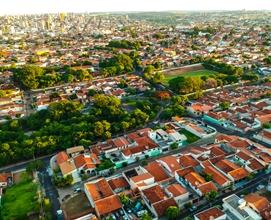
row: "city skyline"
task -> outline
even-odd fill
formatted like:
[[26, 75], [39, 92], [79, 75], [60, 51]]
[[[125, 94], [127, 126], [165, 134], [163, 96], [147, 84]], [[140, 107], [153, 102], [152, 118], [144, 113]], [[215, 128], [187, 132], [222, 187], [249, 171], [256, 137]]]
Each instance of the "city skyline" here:
[[84, 12], [115, 12], [130, 11], [168, 11], [172, 10], [181, 11], [193, 11], [232, 10], [271, 10], [271, 1], [267, 0], [261, 0], [257, 1], [253, 0], [246, 1], [242, 0], [238, 1], [232, 0], [222, 0], [218, 1], [212, 0], [192, 0], [188, 2], [182, 0], [177, 2], [174, 0], [169, 0], [165, 2], [164, 0], [150, 0], [146, 1], [140, 0], [136, 1], [114, 0], [110, 1], [106, 0], [92, 1], [79, 0], [75, 2], [71, 0], [62, 0], [56, 1], [52, 0], [44, 1], [27, 0], [23, 1], [17, 0], [10, 0], [0, 7], [0, 15], [32, 14], [67, 12], [73, 12], [77, 13]]

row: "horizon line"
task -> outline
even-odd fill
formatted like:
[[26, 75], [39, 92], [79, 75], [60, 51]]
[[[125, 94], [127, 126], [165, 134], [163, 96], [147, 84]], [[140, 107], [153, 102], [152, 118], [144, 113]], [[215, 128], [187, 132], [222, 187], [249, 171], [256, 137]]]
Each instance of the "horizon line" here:
[[38, 13], [40, 12], [34, 13], [12, 13], [0, 14], [0, 17], [7, 16], [24, 16], [39, 15], [58, 14], [62, 13], [71, 14], [112, 14], [117, 13], [121, 14], [126, 13], [154, 13], [171, 12], [171, 13], [184, 12], [231, 12], [271, 12], [271, 9], [252, 9], [254, 10], [248, 9], [233, 9], [229, 10], [219, 9], [212, 9], [208, 10], [204, 9], [194, 10], [187, 10], [183, 9], [185, 10], [138, 10], [132, 11], [134, 10], [120, 11], [98, 11], [94, 12], [88, 11], [83, 11], [79, 12], [73, 11], [68, 11], [48, 12], [44, 12]]

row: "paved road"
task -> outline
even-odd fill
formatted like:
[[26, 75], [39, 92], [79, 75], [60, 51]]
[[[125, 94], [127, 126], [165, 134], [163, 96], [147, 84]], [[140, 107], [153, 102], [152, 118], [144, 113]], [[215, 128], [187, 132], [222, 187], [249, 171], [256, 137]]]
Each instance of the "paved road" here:
[[60, 208], [60, 204], [58, 198], [59, 197], [57, 189], [56, 189], [51, 180], [51, 178], [49, 175], [49, 174], [45, 168], [43, 171], [39, 173], [39, 179], [41, 184], [42, 184], [46, 197], [50, 200], [52, 207], [52, 212], [51, 212], [53, 215], [53, 219], [55, 219], [57, 218], [56, 213]]
[[207, 200], [204, 204], [197, 206], [197, 210], [196, 210], [192, 212], [188, 210], [187, 210], [183, 212], [182, 213], [178, 219], [184, 219], [185, 217], [192, 216], [211, 207], [219, 205], [222, 205], [222, 199], [227, 197], [233, 194], [241, 195], [244, 193], [243, 192], [247, 191], [251, 192], [256, 191], [256, 189], [258, 185], [263, 183], [267, 183], [269, 178], [271, 175], [271, 173], [263, 173], [265, 174], [260, 174], [258, 175], [252, 180], [243, 185], [242, 187], [223, 194], [218, 196], [214, 201], [210, 202], [207, 202]]
[[48, 166], [49, 164], [50, 158], [55, 154], [50, 154], [52, 155], [48, 155], [36, 158], [14, 164], [13, 164], [3, 167], [0, 168], [0, 172], [8, 172], [15, 171], [23, 169], [25, 169], [29, 163], [33, 162], [35, 160], [42, 160], [44, 162], [45, 166]]

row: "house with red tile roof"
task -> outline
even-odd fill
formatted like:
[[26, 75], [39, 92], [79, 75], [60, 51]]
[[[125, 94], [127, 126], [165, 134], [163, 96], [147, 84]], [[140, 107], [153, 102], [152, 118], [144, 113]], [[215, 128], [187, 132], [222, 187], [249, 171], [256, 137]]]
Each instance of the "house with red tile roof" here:
[[212, 191], [218, 191], [217, 187], [215, 186], [213, 182], [206, 182], [204, 178], [197, 173], [192, 167], [189, 167], [179, 170], [176, 171], [175, 176], [176, 180], [182, 184], [184, 186], [188, 185], [200, 196], [202, 196]]
[[113, 191], [116, 193], [119, 193], [125, 191], [125, 190], [130, 188], [130, 186], [126, 179], [122, 176], [118, 177], [114, 177], [110, 179], [108, 179], [108, 183]]
[[178, 182], [182, 184], [182, 180], [183, 181], [185, 176], [190, 173], [193, 172], [195, 172], [195, 169], [192, 167], [185, 167], [187, 168], [182, 168], [178, 170], [176, 170], [174, 174], [175, 178], [177, 181]]
[[187, 167], [195, 167], [199, 165], [200, 163], [190, 155], [183, 155], [179, 157], [179, 164], [182, 165], [180, 166], [184, 168]]
[[244, 198], [248, 205], [250, 207], [260, 215], [261, 215], [262, 219], [265, 220], [270, 220], [271, 218], [271, 204], [269, 200], [267, 198], [256, 193], [253, 193], [246, 195]]
[[179, 208], [185, 207], [184, 206], [185, 204], [190, 203], [189, 195], [191, 194], [184, 188], [184, 187], [177, 183], [173, 183], [165, 188], [165, 192], [170, 196], [168, 197], [173, 197]]
[[260, 195], [256, 193], [252, 193], [247, 195], [244, 197], [245, 200], [251, 208], [255, 210], [256, 212], [260, 214], [266, 211], [266, 210], [270, 211], [271, 204], [266, 197]]
[[74, 162], [75, 165], [79, 173], [85, 173], [90, 174], [94, 172], [98, 164], [99, 166], [100, 162], [100, 161], [96, 154], [92, 153], [84, 153], [86, 154], [81, 154], [73, 158]]
[[205, 195], [213, 191], [217, 192], [218, 190], [214, 183], [211, 181], [204, 183], [199, 186], [198, 185], [198, 190], [200, 193], [200, 195]]
[[260, 163], [260, 160], [256, 158], [253, 158], [248, 161], [247, 162], [245, 165], [245, 169], [250, 173], [257, 173], [262, 171], [266, 168], [265, 167], [261, 161]]
[[225, 156], [227, 153], [218, 145], [213, 145], [210, 149], [211, 153], [210, 151], [211, 156], [216, 157], [221, 156]]
[[147, 136], [142, 136], [144, 137], [139, 137], [134, 139], [135, 143], [133, 144], [135, 145], [122, 150], [121, 153], [122, 157], [126, 160], [131, 160], [135, 161], [139, 159], [144, 159], [146, 156], [147, 155], [150, 157], [152, 157], [156, 155], [159, 155], [161, 152], [158, 145], [150, 138]]
[[177, 157], [171, 155], [169, 156], [163, 157], [158, 159], [157, 162], [161, 164], [165, 169], [168, 173], [169, 175], [173, 176], [175, 171], [181, 168], [181, 166], [178, 159], [177, 158]]
[[249, 172], [245, 169], [246, 168], [240, 167], [234, 163], [228, 160], [224, 159], [215, 164], [215, 167], [221, 172], [225, 175], [232, 181], [237, 182], [242, 180], [249, 176]]
[[271, 129], [263, 129], [263, 130], [259, 132], [260, 133], [254, 135], [254, 138], [262, 142], [267, 144], [267, 145], [271, 146]]
[[59, 152], [56, 156], [56, 162], [58, 166], [62, 163], [68, 161], [69, 158], [66, 152], [64, 151]]
[[51, 165], [53, 170], [60, 168], [63, 177], [67, 176], [68, 175], [72, 175], [73, 177], [74, 183], [80, 181], [81, 181], [80, 175], [83, 174], [95, 174], [95, 171], [97, 167], [100, 163], [100, 161], [98, 157], [95, 153], [86, 152], [81, 154], [82, 150], [82, 149], [79, 145], [79, 147], [70, 148], [69, 152], [68, 153], [64, 151], [60, 152], [53, 157], [54, 161], [54, 163], [52, 159], [51, 161]]
[[98, 217], [101, 218], [108, 216], [117, 211], [121, 209], [122, 207], [121, 201], [117, 195], [115, 195], [109, 184], [104, 178], [100, 178], [100, 179], [90, 182], [84, 184], [84, 190], [87, 197], [91, 205], [95, 210]]
[[203, 171], [206, 175], [207, 174], [212, 176], [213, 183], [214, 181], [220, 188], [224, 188], [228, 186], [230, 186], [231, 182], [229, 179], [220, 172], [212, 165], [205, 166]]
[[73, 157], [82, 153], [84, 153], [84, 147], [82, 146], [74, 146], [76, 147], [67, 148], [66, 151], [68, 155], [68, 156]]
[[227, 143], [235, 140], [239, 138], [238, 137], [233, 135], [219, 134], [215, 137], [215, 143]]
[[152, 212], [157, 218], [161, 217], [166, 214], [165, 213], [168, 207], [173, 206], [177, 206], [177, 205], [174, 199], [167, 196], [167, 195], [163, 189], [160, 185], [155, 185], [146, 189], [141, 192], [142, 198], [144, 199], [146, 203], [145, 203]]
[[71, 175], [73, 178], [73, 183], [80, 182], [81, 180], [80, 176], [77, 170], [73, 160], [72, 159], [68, 159], [70, 160], [64, 162], [59, 165], [59, 167], [63, 177], [65, 177], [69, 175]]
[[271, 166], [271, 155], [269, 153], [265, 152], [261, 151], [263, 152], [260, 152], [257, 156], [257, 157], [266, 164], [264, 165], [268, 167], [269, 170]]
[[56, 159], [54, 160], [55, 164], [50, 164], [53, 165], [52, 169], [54, 170], [57, 168], [59, 168], [61, 173], [63, 177], [70, 175], [73, 177], [73, 183], [75, 183], [81, 181], [81, 179], [79, 175], [79, 173], [75, 165], [73, 158], [69, 158], [68, 154], [66, 152], [62, 151], [63, 152], [60, 152], [52, 158]]
[[207, 113], [215, 107], [213, 106], [212, 106], [200, 103], [194, 103], [187, 108], [187, 109], [189, 113], [195, 116], [200, 116], [204, 114], [205, 113]]
[[139, 167], [133, 168], [129, 170], [123, 172], [123, 176], [130, 185], [132, 190], [137, 188], [140, 190], [142, 190], [151, 186], [155, 184], [155, 178], [144, 168], [140, 166]]
[[194, 215], [195, 220], [225, 220], [227, 219], [227, 215], [220, 209], [216, 207], [211, 207], [213, 208], [208, 209]]
[[[239, 161], [242, 163], [246, 170], [250, 173], [256, 173], [264, 170], [269, 164], [265, 163], [265, 162], [255, 155], [251, 153], [250, 152], [250, 151], [246, 149], [242, 149], [236, 154], [235, 155], [235, 159]], [[252, 151], [254, 151], [253, 149]]]
[[4, 188], [8, 186], [10, 184], [12, 184], [12, 178], [13, 180], [12, 175], [11, 173], [0, 173], [0, 188]]
[[155, 161], [148, 163], [149, 164], [144, 167], [154, 178], [155, 180], [155, 182], [163, 184], [163, 183], [167, 182], [172, 179], [167, 173], [164, 169], [162, 165], [156, 161]]

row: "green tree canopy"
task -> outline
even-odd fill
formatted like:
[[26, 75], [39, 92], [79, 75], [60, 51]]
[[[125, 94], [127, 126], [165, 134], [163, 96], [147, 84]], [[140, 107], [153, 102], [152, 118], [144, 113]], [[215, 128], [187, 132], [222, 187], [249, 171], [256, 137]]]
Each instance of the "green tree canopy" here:
[[180, 214], [180, 211], [178, 207], [174, 206], [171, 206], [167, 208], [166, 212], [166, 216], [167, 216], [169, 220], [173, 220], [178, 218]]

